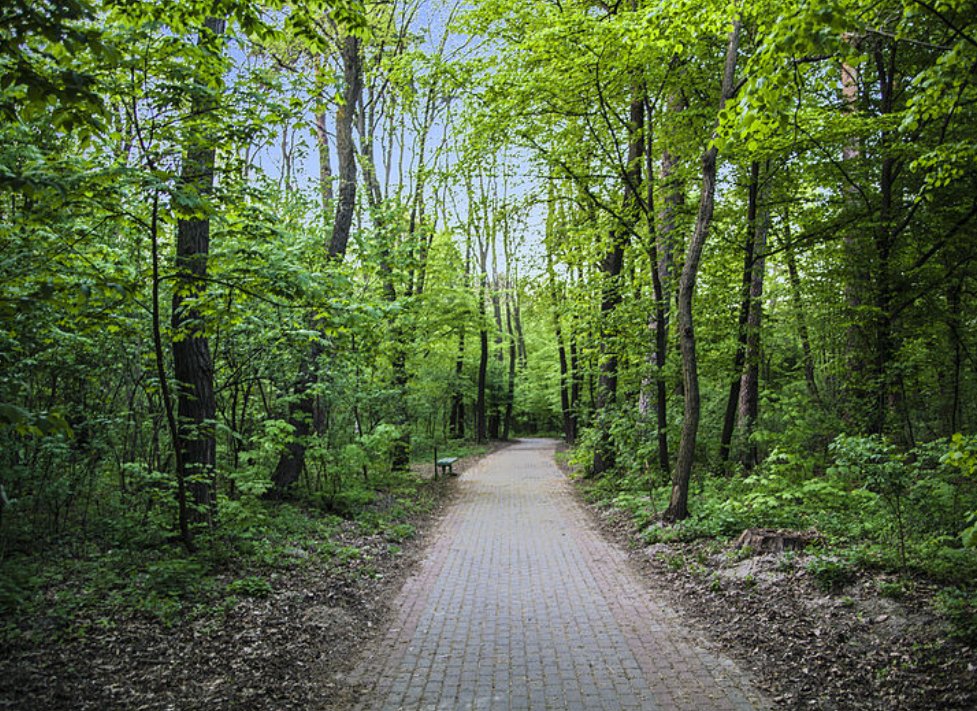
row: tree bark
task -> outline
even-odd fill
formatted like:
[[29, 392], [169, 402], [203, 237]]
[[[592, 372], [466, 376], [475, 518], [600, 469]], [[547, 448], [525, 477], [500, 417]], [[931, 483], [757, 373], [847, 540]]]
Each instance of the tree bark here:
[[464, 400], [461, 388], [461, 382], [463, 371], [465, 348], [465, 325], [463, 320], [459, 334], [459, 341], [458, 352], [455, 365], [455, 380], [450, 423], [450, 430], [454, 438], [463, 440], [465, 431], [465, 413]]
[[[681, 348], [683, 372], [684, 398], [683, 420], [676, 464], [673, 476], [670, 503], [663, 515], [664, 520], [677, 521], [688, 517], [688, 494], [700, 413], [700, 402], [692, 307], [693, 296], [700, 259], [713, 216], [717, 157], [717, 149], [713, 145], [704, 154], [702, 160], [702, 188], [695, 228], [689, 244], [679, 284], [678, 313], [678, 326]], [[738, 18], [734, 21], [727, 48], [719, 109], [721, 110], [732, 93], [741, 24]]]
[[[343, 103], [337, 110], [336, 129], [339, 180], [338, 197], [332, 235], [327, 247], [329, 261], [341, 262], [345, 256], [356, 203], [356, 161], [353, 134], [355, 111], [362, 89], [362, 73], [358, 38], [349, 35], [343, 41], [341, 54], [343, 59], [345, 85]], [[318, 364], [325, 349], [318, 338], [310, 346], [300, 366], [300, 371], [296, 381], [294, 398], [290, 404], [287, 421], [293, 429], [290, 443], [280, 457], [272, 476], [272, 486], [268, 493], [270, 498], [283, 498], [288, 490], [299, 478], [304, 467], [308, 438], [313, 430], [313, 423], [321, 420], [314, 391], [319, 379]], [[311, 328], [318, 331], [319, 326], [314, 316], [310, 316]]]
[[755, 259], [759, 165], [757, 161], [752, 161], [751, 166], [751, 180], [749, 189], [746, 237], [744, 248], [744, 265], [742, 274], [740, 306], [737, 328], [737, 346], [734, 354], [733, 369], [724, 417], [719, 450], [721, 463], [728, 462], [732, 439], [736, 423], [737, 409], [740, 397], [744, 364], [746, 357], [751, 298], [751, 289]]
[[515, 384], [517, 345], [513, 329], [511, 312], [508, 294], [507, 293], [505, 304], [506, 325], [509, 342], [508, 355], [509, 360], [508, 377], [508, 386], [503, 428], [502, 440], [507, 442], [511, 430], [515, 391]]
[[479, 444], [487, 441], [486, 395], [486, 380], [489, 355], [488, 323], [486, 306], [487, 276], [483, 270], [480, 277], [479, 302], [480, 357], [477, 382], [477, 394], [475, 418], [476, 426], [476, 439]]
[[[653, 350], [647, 362], [652, 371], [652, 377], [643, 381], [639, 401], [639, 412], [646, 417], [654, 408], [658, 451], [658, 466], [663, 473], [669, 471], [667, 424], [667, 396], [664, 370], [667, 354], [667, 299], [661, 273], [663, 258], [660, 248], [666, 237], [658, 232], [655, 222], [654, 179], [654, 162], [651, 106], [645, 95], [647, 136], [646, 140], [647, 146], [645, 151], [647, 180], [646, 205], [650, 244], [649, 249], [654, 305], [648, 326], [654, 340]], [[654, 383], [654, 405], [648, 389], [649, 380]]]
[[[761, 332], [763, 305], [762, 299], [765, 273], [765, 257], [769, 217], [768, 209], [755, 206], [753, 225], [754, 234], [752, 252], [754, 256], [749, 294], [746, 334], [745, 362], [739, 401], [739, 426], [744, 436], [744, 466], [749, 472], [758, 462], [758, 450], [755, 442], [750, 441], [758, 416], [759, 394], [759, 369], [762, 347]], [[756, 203], [763, 202], [763, 194], [760, 190], [758, 165], [754, 161], [753, 182]]]
[[612, 326], [613, 314], [621, 300], [621, 275], [624, 257], [624, 249], [629, 239], [628, 229], [632, 228], [636, 221], [638, 205], [638, 191], [641, 183], [642, 167], [641, 161], [644, 150], [644, 97], [639, 89], [635, 87], [630, 105], [628, 135], [628, 160], [624, 173], [625, 189], [623, 219], [630, 224], [611, 232], [609, 249], [599, 266], [604, 276], [601, 301], [599, 378], [596, 398], [597, 422], [602, 431], [595, 449], [591, 475], [599, 476], [615, 466], [616, 457], [614, 441], [605, 426], [601, 426], [601, 416], [607, 417], [615, 404], [617, 395], [618, 361], [618, 344], [613, 342], [617, 335]]
[[[178, 219], [171, 323], [173, 334], [172, 348], [177, 405], [178, 440], [175, 444], [180, 451], [179, 461], [193, 501], [189, 514], [191, 522], [212, 527], [216, 519], [215, 467], [216, 457], [214, 374], [208, 339], [204, 329], [205, 318], [195, 304], [206, 289], [210, 236], [210, 218]], [[205, 130], [195, 131], [181, 170], [181, 184], [205, 200], [213, 191], [216, 150], [214, 138]], [[198, 45], [210, 45], [225, 32], [225, 19], [208, 17], [198, 39]], [[191, 110], [193, 116], [205, 116], [214, 110], [215, 102], [209, 98], [195, 98]]]
[[784, 222], [785, 228], [785, 250], [791, 298], [794, 314], [802, 349], [802, 365], [808, 390], [811, 395], [817, 403], [821, 404], [821, 398], [815, 375], [813, 356], [801, 294], [800, 281], [796, 263], [796, 257], [790, 234], [790, 214], [785, 214]]

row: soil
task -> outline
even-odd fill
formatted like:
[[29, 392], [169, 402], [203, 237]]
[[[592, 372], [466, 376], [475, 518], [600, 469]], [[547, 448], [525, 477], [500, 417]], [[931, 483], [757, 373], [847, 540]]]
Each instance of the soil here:
[[750, 547], [737, 549], [734, 541], [642, 544], [634, 525], [617, 511], [590, 506], [599, 527], [628, 549], [631, 560], [654, 591], [664, 597], [700, 635], [740, 663], [779, 709], [815, 709], [927, 711], [977, 709], [977, 651], [949, 638], [947, 625], [933, 607], [937, 586], [922, 580], [912, 581], [896, 600], [881, 594], [899, 586], [894, 578], [862, 571], [848, 571], [831, 590], [823, 590], [807, 566], [816, 556], [791, 550], [753, 555]]
[[[42, 618], [17, 621], [21, 629], [42, 632], [0, 644], [0, 708], [27, 711], [103, 711], [107, 709], [206, 711], [240, 709], [278, 711], [348, 708], [352, 700], [342, 678], [354, 657], [384, 626], [388, 605], [423, 550], [428, 536], [454, 487], [443, 479], [433, 484], [437, 503], [433, 511], [409, 521], [418, 532], [393, 550], [383, 535], [365, 535], [353, 521], [344, 525], [337, 545], [358, 547], [362, 554], [327, 569], [303, 564], [270, 574], [271, 593], [264, 597], [242, 597], [226, 610], [212, 604], [168, 627], [154, 616], [134, 612], [111, 620], [72, 620], [70, 626], [76, 633], [64, 635], [65, 621]], [[479, 458], [472, 456], [455, 462], [454, 472], [461, 473]], [[287, 552], [299, 561], [310, 554], [297, 546]], [[420, 474], [429, 478], [431, 466], [417, 468]], [[250, 573], [237, 570], [229, 581]]]

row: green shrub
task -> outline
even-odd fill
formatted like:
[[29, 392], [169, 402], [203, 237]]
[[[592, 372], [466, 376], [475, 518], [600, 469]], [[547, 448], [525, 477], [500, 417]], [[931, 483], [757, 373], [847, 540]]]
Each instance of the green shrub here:
[[951, 636], [960, 640], [967, 644], [977, 644], [977, 595], [972, 591], [966, 591], [954, 588], [941, 591], [937, 597], [937, 609], [949, 620]]
[[842, 559], [823, 557], [818, 557], [808, 563], [806, 569], [812, 576], [820, 589], [825, 592], [832, 592], [837, 590], [854, 579], [854, 574], [850, 562]]
[[229, 583], [226, 589], [228, 593], [238, 595], [257, 598], [266, 598], [271, 594], [272, 590], [271, 584], [267, 579], [257, 576], [252, 576], [233, 581]]

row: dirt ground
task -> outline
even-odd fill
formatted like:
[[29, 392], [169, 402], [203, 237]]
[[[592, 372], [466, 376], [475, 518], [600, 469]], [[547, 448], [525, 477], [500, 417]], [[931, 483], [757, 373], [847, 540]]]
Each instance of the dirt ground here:
[[892, 581], [877, 575], [857, 574], [841, 580], [830, 592], [823, 591], [806, 567], [812, 556], [799, 552], [757, 555], [713, 542], [640, 544], [630, 523], [613, 512], [591, 507], [600, 527], [629, 549], [632, 562], [639, 568], [650, 586], [667, 597], [695, 629], [744, 665], [778, 707], [793, 710], [808, 709], [932, 711], [977, 709], [977, 651], [948, 638], [946, 624], [932, 608], [936, 586], [917, 580], [896, 600], [881, 594]]
[[[108, 709], [206, 711], [226, 710], [275, 711], [347, 708], [350, 700], [342, 678], [358, 652], [384, 624], [388, 604], [424, 548], [429, 530], [452, 493], [451, 479], [435, 484], [437, 506], [430, 513], [411, 521], [418, 533], [401, 544], [395, 553], [382, 535], [364, 535], [355, 522], [344, 525], [339, 546], [356, 547], [360, 555], [328, 568], [300, 566], [270, 573], [271, 593], [265, 597], [242, 597], [226, 610], [209, 608], [191, 617], [194, 622], [165, 626], [156, 617], [135, 613], [99, 624], [79, 625], [88, 629], [84, 636], [60, 634], [65, 621], [42, 618], [19, 621], [42, 634], [40, 642], [0, 642], [0, 708], [21, 711], [104, 711]], [[479, 457], [467, 457], [455, 463], [455, 472], [462, 472]], [[300, 559], [310, 554], [297, 546], [288, 553]], [[431, 467], [419, 467], [427, 477]]]

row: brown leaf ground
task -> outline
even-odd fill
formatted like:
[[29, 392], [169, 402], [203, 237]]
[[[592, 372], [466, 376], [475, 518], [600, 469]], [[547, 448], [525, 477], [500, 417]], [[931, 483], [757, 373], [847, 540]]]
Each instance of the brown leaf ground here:
[[949, 638], [947, 624], [933, 608], [937, 587], [919, 579], [898, 600], [883, 596], [885, 576], [857, 572], [830, 591], [823, 591], [806, 567], [812, 556], [789, 553], [746, 557], [730, 543], [705, 542], [641, 544], [633, 525], [617, 512], [590, 507], [600, 527], [629, 549], [631, 559], [652, 587], [666, 595], [691, 626], [749, 669], [753, 679], [781, 709], [814, 709], [928, 711], [977, 709], [977, 651]]
[[[209, 604], [167, 627], [157, 616], [133, 612], [108, 620], [62, 620], [42, 616], [16, 621], [28, 634], [0, 645], [0, 708], [27, 711], [104, 711], [108, 709], [206, 711], [240, 709], [277, 711], [345, 708], [350, 701], [340, 675], [351, 667], [351, 661], [384, 622], [387, 606], [426, 543], [426, 535], [451, 493], [451, 484], [442, 480], [433, 483], [431, 492], [437, 503], [431, 511], [410, 521], [418, 533], [395, 547], [381, 534], [365, 535], [355, 523], [344, 524], [336, 545], [356, 548], [360, 554], [329, 567], [301, 565], [270, 573], [271, 593], [264, 597], [243, 597], [225, 608]], [[463, 471], [479, 457], [466, 457], [455, 464], [456, 472]], [[298, 547], [288, 552], [300, 561], [309, 554]], [[237, 570], [228, 572], [229, 580], [254, 572]], [[423, 476], [430, 476], [429, 467], [418, 467]]]

